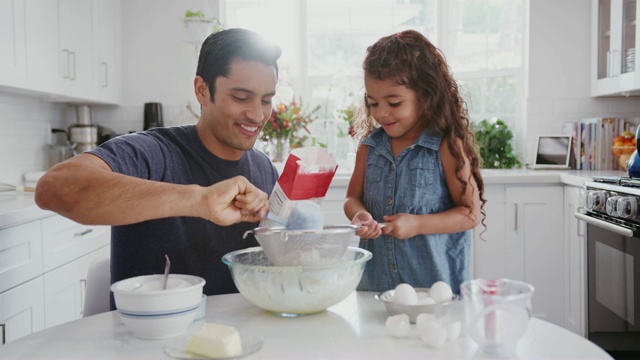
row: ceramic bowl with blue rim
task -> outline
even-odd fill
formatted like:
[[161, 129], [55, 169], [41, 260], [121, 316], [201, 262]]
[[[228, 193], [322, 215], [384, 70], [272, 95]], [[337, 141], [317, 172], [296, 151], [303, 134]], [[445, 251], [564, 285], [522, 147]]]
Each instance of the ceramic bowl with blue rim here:
[[197, 276], [178, 274], [170, 274], [168, 280], [166, 289], [162, 290], [163, 282], [163, 274], [141, 276], [125, 279], [114, 283], [111, 287], [114, 297], [117, 310], [122, 320], [137, 338], [154, 340], [171, 338], [183, 335], [196, 317], [201, 302], [205, 280]]

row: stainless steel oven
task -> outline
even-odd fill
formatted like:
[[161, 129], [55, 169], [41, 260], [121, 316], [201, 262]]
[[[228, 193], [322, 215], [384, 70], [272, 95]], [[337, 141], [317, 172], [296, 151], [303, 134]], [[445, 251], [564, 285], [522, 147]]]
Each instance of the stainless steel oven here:
[[576, 214], [577, 218], [587, 223], [587, 337], [608, 352], [615, 358], [640, 358], [640, 179], [601, 177], [586, 183], [586, 210], [584, 214]]

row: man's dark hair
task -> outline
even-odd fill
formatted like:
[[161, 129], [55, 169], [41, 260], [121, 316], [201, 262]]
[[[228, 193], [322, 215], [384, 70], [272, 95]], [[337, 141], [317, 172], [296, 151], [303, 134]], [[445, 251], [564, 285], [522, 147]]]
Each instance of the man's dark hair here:
[[203, 43], [200, 51], [196, 75], [202, 77], [209, 87], [211, 101], [213, 101], [215, 89], [215, 80], [221, 76], [226, 77], [229, 75], [231, 64], [234, 60], [239, 59], [246, 61], [257, 61], [269, 66], [273, 66], [278, 76], [278, 68], [277, 61], [281, 54], [281, 48], [274, 44], [268, 42], [255, 32], [246, 29], [236, 28], [231, 29], [223, 30], [208, 36]]

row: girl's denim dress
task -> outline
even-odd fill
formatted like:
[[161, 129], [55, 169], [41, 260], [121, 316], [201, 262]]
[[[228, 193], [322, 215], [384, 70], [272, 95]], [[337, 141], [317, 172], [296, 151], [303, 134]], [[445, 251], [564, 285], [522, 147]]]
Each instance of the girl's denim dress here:
[[[394, 159], [390, 144], [391, 138], [379, 127], [362, 142], [368, 147], [364, 185], [364, 205], [376, 221], [383, 222], [383, 215], [391, 215], [399, 213], [422, 214], [440, 213], [454, 206], [447, 187], [440, 159], [439, 149], [442, 137], [426, 131], [422, 133], [415, 143], [403, 151]], [[435, 281], [444, 281], [450, 285], [455, 294], [459, 294], [459, 286], [468, 276], [471, 230], [450, 234], [419, 235], [403, 240], [385, 235], [375, 239], [360, 239], [360, 247], [373, 252], [373, 257], [366, 265], [358, 290], [369, 291], [384, 291], [392, 289], [401, 283], [407, 283], [415, 287], [430, 287]]]

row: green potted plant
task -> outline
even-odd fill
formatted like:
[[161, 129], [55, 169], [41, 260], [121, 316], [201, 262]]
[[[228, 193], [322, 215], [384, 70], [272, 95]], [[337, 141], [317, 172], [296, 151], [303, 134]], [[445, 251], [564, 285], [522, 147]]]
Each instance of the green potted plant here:
[[480, 155], [482, 159], [482, 167], [486, 169], [508, 169], [520, 167], [521, 163], [518, 159], [511, 144], [511, 140], [513, 139], [513, 135], [506, 123], [499, 119], [494, 119], [490, 121], [484, 118], [481, 122], [472, 124], [472, 127], [475, 134], [476, 140], [479, 146]]

